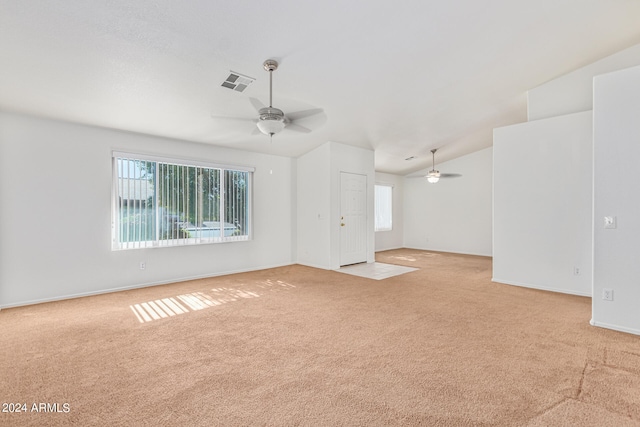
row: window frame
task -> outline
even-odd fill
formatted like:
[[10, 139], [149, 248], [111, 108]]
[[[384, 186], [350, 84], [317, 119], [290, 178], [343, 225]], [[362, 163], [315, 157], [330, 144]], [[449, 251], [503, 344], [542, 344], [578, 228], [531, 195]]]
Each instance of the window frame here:
[[[112, 164], [112, 192], [111, 209], [112, 213], [111, 228], [111, 251], [152, 248], [158, 248], [249, 241], [253, 239], [253, 183], [255, 167], [204, 161], [192, 159], [171, 157], [113, 150], [111, 158]], [[246, 187], [246, 214], [247, 228], [246, 233], [239, 236], [225, 236], [224, 231], [226, 224], [221, 204], [220, 211], [222, 215], [220, 219], [220, 237], [188, 237], [165, 239], [160, 238], [158, 231], [158, 221], [157, 217], [159, 209], [156, 205], [158, 189], [154, 185], [153, 193], [154, 203], [153, 210], [156, 217], [155, 232], [155, 240], [141, 240], [130, 242], [120, 242], [120, 235], [119, 210], [121, 206], [119, 196], [120, 177], [118, 167], [118, 159], [124, 159], [131, 161], [154, 162], [158, 171], [160, 163], [175, 166], [214, 169], [219, 170], [219, 180], [217, 184], [222, 199], [225, 197], [225, 171], [247, 172]]]

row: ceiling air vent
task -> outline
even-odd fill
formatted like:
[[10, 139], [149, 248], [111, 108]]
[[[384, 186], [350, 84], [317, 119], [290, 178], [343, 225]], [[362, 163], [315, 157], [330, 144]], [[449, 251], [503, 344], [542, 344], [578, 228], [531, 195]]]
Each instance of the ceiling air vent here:
[[243, 92], [255, 79], [241, 74], [231, 70], [229, 75], [226, 79], [221, 85], [222, 86], [239, 92]]

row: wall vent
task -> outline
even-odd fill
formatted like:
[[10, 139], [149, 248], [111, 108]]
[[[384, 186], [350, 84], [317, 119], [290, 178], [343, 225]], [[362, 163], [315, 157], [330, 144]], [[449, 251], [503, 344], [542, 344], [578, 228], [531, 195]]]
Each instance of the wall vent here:
[[221, 85], [222, 86], [239, 92], [243, 92], [251, 83], [255, 81], [255, 78], [249, 77], [233, 71], [230, 71], [229, 75], [226, 79]]

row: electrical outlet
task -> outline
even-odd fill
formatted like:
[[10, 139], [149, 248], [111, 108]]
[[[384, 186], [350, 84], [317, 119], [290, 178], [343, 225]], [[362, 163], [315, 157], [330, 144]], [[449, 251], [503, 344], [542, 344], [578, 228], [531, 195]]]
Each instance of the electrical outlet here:
[[602, 293], [602, 299], [608, 301], [613, 301], [614, 296], [614, 292], [613, 289], [607, 288], [603, 288]]
[[580, 276], [581, 272], [580, 273], [580, 268], [578, 267], [574, 267], [573, 274], [576, 276]]
[[146, 268], [146, 262], [143, 261], [139, 263], [139, 266], [140, 270], [145, 270]]

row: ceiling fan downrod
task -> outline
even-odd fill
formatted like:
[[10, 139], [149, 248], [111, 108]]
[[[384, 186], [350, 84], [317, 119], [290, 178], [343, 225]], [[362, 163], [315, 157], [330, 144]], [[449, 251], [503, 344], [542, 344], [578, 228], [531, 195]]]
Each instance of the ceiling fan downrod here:
[[429, 183], [430, 183], [434, 184], [438, 182], [440, 178], [440, 172], [436, 170], [435, 169], [435, 153], [438, 149], [433, 149], [431, 150], [432, 156], [432, 168], [428, 173], [426, 177]]
[[263, 64], [264, 69], [269, 72], [269, 77], [270, 75], [269, 82], [270, 83], [269, 90], [269, 108], [272, 108], [272, 74], [278, 67], [278, 62], [272, 59], [267, 59]]
[[257, 126], [262, 133], [271, 137], [275, 134], [280, 132], [285, 126], [285, 120], [284, 113], [279, 109], [273, 107], [272, 98], [272, 74], [278, 67], [278, 62], [272, 59], [268, 59], [263, 64], [264, 69], [269, 72], [269, 107], [263, 108], [259, 110], [260, 117]]

